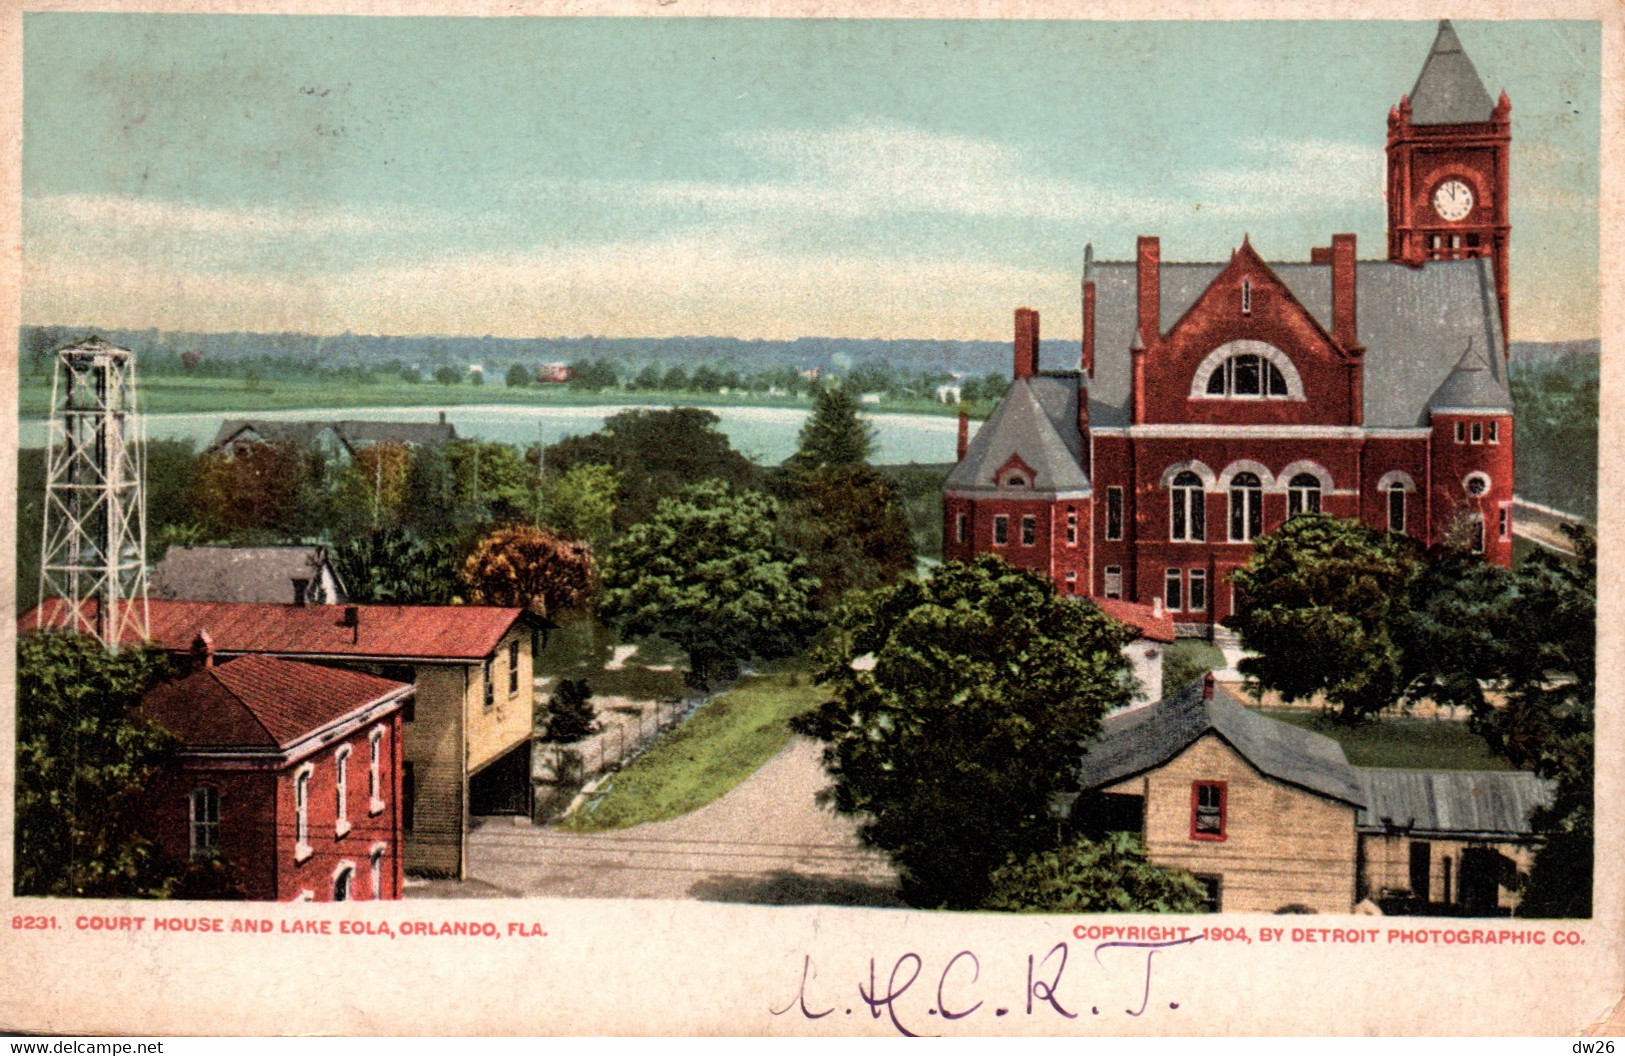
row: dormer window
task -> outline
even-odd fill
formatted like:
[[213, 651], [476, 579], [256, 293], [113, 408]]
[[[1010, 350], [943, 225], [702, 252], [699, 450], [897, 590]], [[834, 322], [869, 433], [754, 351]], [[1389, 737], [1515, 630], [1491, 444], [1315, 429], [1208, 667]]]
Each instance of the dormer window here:
[[1286, 378], [1278, 367], [1267, 359], [1253, 354], [1241, 354], [1226, 358], [1209, 376], [1205, 390], [1209, 396], [1283, 398], [1289, 394]]
[[1019, 474], [1012, 474], [1006, 478], [1005, 485], [1013, 488], [1026, 486], [1026, 479]]

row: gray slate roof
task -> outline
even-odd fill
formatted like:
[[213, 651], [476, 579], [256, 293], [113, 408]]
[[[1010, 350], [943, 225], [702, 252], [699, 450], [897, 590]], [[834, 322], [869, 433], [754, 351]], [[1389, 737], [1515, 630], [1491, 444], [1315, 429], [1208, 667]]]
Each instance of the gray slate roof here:
[[149, 595], [155, 599], [274, 604], [288, 604], [294, 601], [293, 579], [315, 580], [326, 565], [343, 593], [343, 582], [328, 561], [325, 548], [305, 546], [257, 547], [171, 547], [149, 575]]
[[[1432, 262], [1418, 267], [1384, 261], [1359, 261], [1356, 273], [1357, 335], [1364, 348], [1364, 422], [1367, 427], [1425, 427], [1431, 398], [1459, 362], [1467, 345], [1493, 353], [1504, 348], [1490, 257]], [[1096, 285], [1096, 373], [1089, 387], [1091, 424], [1100, 427], [1122, 427], [1128, 425], [1132, 346], [1137, 330], [1136, 268], [1133, 262], [1094, 262], [1092, 270]], [[1160, 329], [1167, 333], [1223, 270], [1224, 263], [1162, 263]], [[1331, 331], [1331, 266], [1272, 262], [1269, 266], [1324, 329]], [[1486, 382], [1506, 390], [1503, 356], [1490, 354]]]
[[1016, 454], [1034, 470], [1033, 489], [1040, 492], [1088, 492], [1091, 484], [1081, 467], [1083, 441], [1077, 429], [1078, 375], [1074, 374], [1042, 374], [1014, 381], [1010, 390], [970, 443], [965, 457], [950, 474], [946, 486], [954, 491], [995, 489], [996, 473]]
[[1410, 95], [1412, 125], [1434, 125], [1481, 123], [1490, 121], [1494, 104], [1448, 20], [1442, 20], [1434, 43]]
[[1469, 346], [1454, 369], [1429, 401], [1431, 411], [1469, 410], [1478, 411], [1500, 411], [1511, 414], [1512, 409], [1511, 396], [1505, 385], [1495, 376], [1485, 356], [1477, 348]]
[[1083, 756], [1079, 780], [1080, 792], [1100, 789], [1161, 766], [1209, 732], [1215, 733], [1257, 770], [1267, 776], [1359, 808], [1366, 804], [1360, 781], [1335, 740], [1250, 712], [1221, 685], [1215, 685], [1212, 700], [1204, 700], [1202, 680], [1196, 680], [1158, 703], [1108, 716]]
[[331, 430], [336, 438], [352, 451], [377, 443], [390, 442], [418, 446], [442, 444], [457, 439], [455, 427], [446, 422], [403, 422], [368, 420], [324, 420], [286, 421], [259, 419], [225, 419], [210, 446], [209, 450], [218, 450], [248, 430], [269, 443], [292, 443], [302, 446], [311, 446], [324, 430]]
[[1357, 772], [1365, 788], [1367, 803], [1357, 814], [1356, 823], [1361, 831], [1382, 832], [1398, 827], [1419, 835], [1494, 838], [1524, 837], [1532, 833], [1528, 815], [1537, 807], [1552, 803], [1553, 784], [1531, 773], [1455, 771], [1440, 772], [1384, 769], [1361, 769]]

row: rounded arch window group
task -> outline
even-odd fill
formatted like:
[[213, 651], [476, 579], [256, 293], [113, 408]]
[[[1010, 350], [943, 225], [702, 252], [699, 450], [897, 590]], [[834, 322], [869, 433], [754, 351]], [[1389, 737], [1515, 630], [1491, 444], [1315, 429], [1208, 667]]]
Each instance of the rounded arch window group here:
[[[1287, 517], [1323, 512], [1324, 497], [1334, 490], [1331, 474], [1316, 463], [1305, 461], [1290, 463], [1277, 477], [1264, 466], [1250, 460], [1237, 460], [1218, 473], [1196, 460], [1170, 465], [1161, 476], [1162, 485], [1169, 493], [1169, 539], [1178, 542], [1203, 542], [1207, 541], [1206, 502], [1208, 491], [1220, 491], [1227, 499], [1226, 535], [1229, 542], [1250, 542], [1264, 533], [1263, 498], [1266, 492], [1285, 492]], [[1403, 534], [1407, 529], [1409, 494], [1417, 489], [1411, 476], [1398, 470], [1383, 474], [1376, 489], [1386, 500], [1388, 529]], [[1469, 486], [1483, 484], [1475, 479]]]
[[1192, 379], [1190, 397], [1194, 399], [1305, 399], [1302, 381], [1290, 358], [1280, 349], [1263, 341], [1244, 339], [1224, 343], [1208, 354], [1197, 368]]

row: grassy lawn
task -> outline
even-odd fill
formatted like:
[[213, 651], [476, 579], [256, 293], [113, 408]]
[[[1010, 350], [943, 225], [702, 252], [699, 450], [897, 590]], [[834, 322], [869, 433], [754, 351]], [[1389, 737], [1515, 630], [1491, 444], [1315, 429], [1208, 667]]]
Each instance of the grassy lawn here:
[[1177, 640], [1164, 648], [1162, 665], [1163, 691], [1165, 695], [1170, 695], [1210, 670], [1217, 670], [1225, 667], [1225, 659], [1221, 650], [1206, 640], [1188, 638]]
[[1482, 738], [1472, 733], [1464, 722], [1409, 718], [1390, 718], [1368, 721], [1356, 727], [1344, 727], [1317, 710], [1296, 708], [1253, 708], [1259, 713], [1330, 737], [1339, 743], [1353, 766], [1404, 769], [1455, 770], [1511, 770], [1507, 761], [1491, 753]]
[[766, 673], [742, 678], [732, 689], [706, 705], [606, 783], [609, 791], [590, 808], [584, 807], [561, 823], [574, 830], [614, 829], [678, 817], [714, 801], [755, 772], [791, 740], [788, 720], [811, 709], [828, 695], [813, 684], [804, 666], [785, 663]]

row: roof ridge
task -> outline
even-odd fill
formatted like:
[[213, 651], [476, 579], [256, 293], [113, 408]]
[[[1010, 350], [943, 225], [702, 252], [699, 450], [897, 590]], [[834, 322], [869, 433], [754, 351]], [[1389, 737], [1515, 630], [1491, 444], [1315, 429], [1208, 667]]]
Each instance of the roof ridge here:
[[218, 666], [210, 662], [202, 672], [212, 679], [252, 720], [270, 742], [281, 747], [280, 739], [272, 732], [258, 713], [244, 698], [238, 689], [221, 677], [221, 673], [225, 667], [245, 660], [273, 659], [254, 656], [243, 656], [228, 660]]

